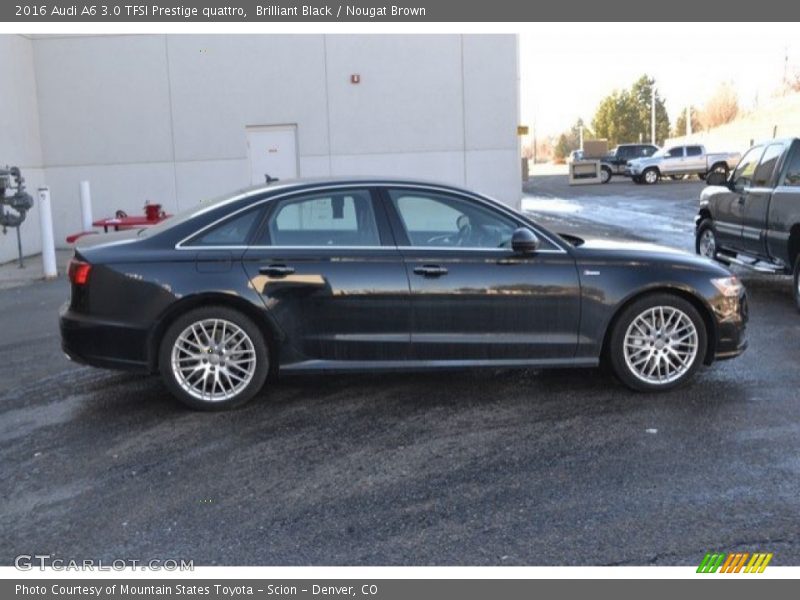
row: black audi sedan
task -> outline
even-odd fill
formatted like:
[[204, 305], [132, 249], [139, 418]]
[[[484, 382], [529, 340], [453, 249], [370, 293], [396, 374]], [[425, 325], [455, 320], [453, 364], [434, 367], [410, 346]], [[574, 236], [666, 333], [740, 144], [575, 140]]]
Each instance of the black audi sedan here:
[[604, 360], [623, 383], [637, 391], [667, 390], [686, 382], [704, 364], [738, 355], [745, 349], [746, 299], [744, 287], [726, 268], [697, 256], [649, 244], [586, 240], [554, 233], [497, 201], [448, 185], [389, 179], [337, 179], [278, 182], [200, 204], [149, 229], [102, 236], [77, 248], [69, 269], [72, 296], [62, 310], [60, 324], [64, 352], [73, 360], [95, 366], [159, 373], [175, 396], [193, 409], [216, 410], [240, 405], [259, 393], [270, 374], [331, 371], [501, 367], [596, 367]]

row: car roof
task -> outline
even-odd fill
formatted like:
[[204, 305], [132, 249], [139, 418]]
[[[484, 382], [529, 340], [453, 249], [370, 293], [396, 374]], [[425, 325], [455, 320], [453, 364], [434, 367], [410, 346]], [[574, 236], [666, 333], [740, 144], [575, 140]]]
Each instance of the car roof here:
[[408, 186], [408, 185], [447, 189], [464, 193], [475, 196], [488, 197], [483, 194], [446, 182], [430, 180], [380, 176], [375, 177], [361, 176], [334, 176], [332, 177], [316, 177], [276, 180], [270, 183], [265, 183], [243, 188], [238, 191], [237, 196], [249, 196], [267, 193], [287, 192], [295, 189], [299, 190], [310, 187], [315, 187], [352, 185], [357, 186]]

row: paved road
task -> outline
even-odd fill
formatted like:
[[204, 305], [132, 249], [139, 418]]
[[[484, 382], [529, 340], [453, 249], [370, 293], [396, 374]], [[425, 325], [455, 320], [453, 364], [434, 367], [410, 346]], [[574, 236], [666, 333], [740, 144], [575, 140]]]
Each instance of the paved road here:
[[[63, 558], [193, 558], [197, 564], [697, 564], [706, 551], [774, 551], [774, 564], [800, 564], [800, 316], [794, 312], [786, 281], [760, 277], [748, 281], [751, 297], [751, 347], [744, 357], [708, 368], [687, 388], [651, 398], [631, 393], [597, 370], [285, 378], [246, 408], [225, 414], [196, 414], [178, 407], [157, 379], [95, 370], [66, 363], [59, 350], [54, 313], [68, 291], [63, 280], [0, 291], [0, 545], [0, 564], [9, 564], [17, 554], [50, 553]], [[595, 205], [619, 206], [630, 201], [625, 183], [602, 187], [603, 198], [565, 188], [564, 197], [590, 212]], [[684, 197], [647, 199], [648, 214], [692, 216], [688, 187]], [[618, 225], [586, 218], [579, 226], [618, 233]], [[663, 230], [649, 231], [644, 218], [644, 238], [658, 239]], [[562, 185], [552, 180], [550, 188], [528, 190], [539, 196]], [[686, 183], [658, 189], [683, 190]]]

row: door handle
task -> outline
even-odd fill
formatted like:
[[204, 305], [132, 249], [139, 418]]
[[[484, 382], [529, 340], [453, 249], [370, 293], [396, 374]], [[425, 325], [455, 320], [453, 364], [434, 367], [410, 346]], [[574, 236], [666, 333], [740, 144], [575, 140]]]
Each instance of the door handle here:
[[426, 277], [437, 277], [445, 275], [448, 273], [448, 270], [444, 267], [436, 265], [422, 265], [414, 268], [414, 273]]
[[284, 277], [291, 274], [295, 272], [295, 268], [281, 264], [272, 264], [268, 266], [263, 266], [259, 268], [259, 273], [265, 275], [276, 277]]

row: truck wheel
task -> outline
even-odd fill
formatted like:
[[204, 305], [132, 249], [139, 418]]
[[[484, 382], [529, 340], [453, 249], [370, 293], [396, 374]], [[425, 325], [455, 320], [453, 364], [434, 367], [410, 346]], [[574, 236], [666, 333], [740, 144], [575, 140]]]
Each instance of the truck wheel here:
[[652, 167], [645, 170], [642, 175], [642, 178], [645, 184], [651, 185], [657, 183], [659, 179], [659, 171], [655, 168]]
[[612, 173], [611, 169], [605, 166], [601, 166], [600, 175], [600, 182], [603, 184], [608, 184], [612, 177]]
[[793, 285], [793, 292], [796, 306], [799, 312], [800, 310], [800, 256], [798, 256], [795, 262], [794, 270]]
[[697, 228], [695, 246], [696, 254], [703, 256], [712, 260], [716, 260], [717, 243], [712, 220], [707, 218], [702, 220]]
[[703, 362], [707, 341], [707, 333], [703, 319], [695, 307], [688, 301], [674, 294], [664, 293], [645, 296], [635, 301], [618, 316], [610, 334], [608, 349], [608, 358], [614, 373], [626, 386], [636, 391], [662, 391], [682, 385], [692, 377]]
[[707, 174], [709, 173], [716, 172], [723, 173], [727, 179], [729, 172], [729, 166], [725, 163], [718, 163], [714, 165], [710, 169]]

